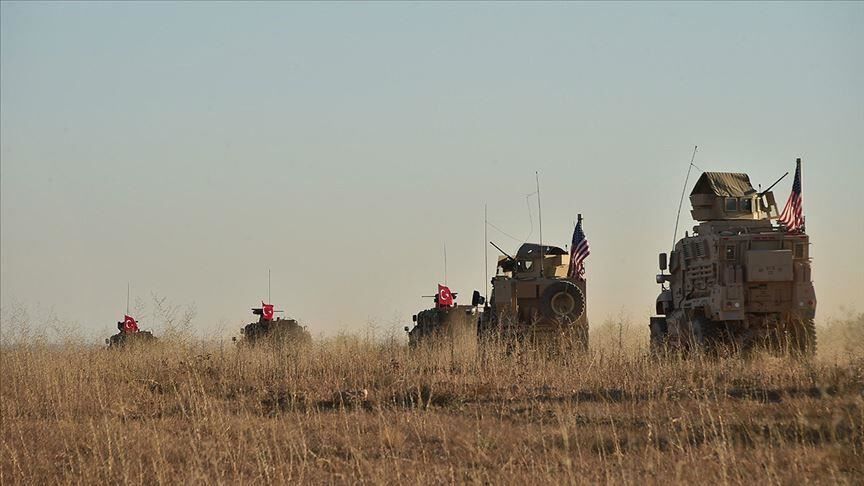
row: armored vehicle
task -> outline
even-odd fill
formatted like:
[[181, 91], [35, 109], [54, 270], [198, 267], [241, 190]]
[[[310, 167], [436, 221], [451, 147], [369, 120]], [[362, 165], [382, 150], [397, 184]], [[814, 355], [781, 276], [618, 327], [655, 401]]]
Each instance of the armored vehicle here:
[[153, 343], [157, 340], [150, 331], [141, 331], [138, 326], [138, 322], [130, 316], [126, 315], [123, 321], [117, 321], [118, 333], [104, 340], [109, 348], [117, 348], [125, 346]]
[[301, 326], [295, 319], [284, 319], [280, 317], [275, 317], [275, 313], [282, 312], [274, 309], [272, 304], [266, 304], [262, 303], [262, 307], [252, 308], [253, 315], [259, 315], [258, 321], [246, 325], [239, 331], [244, 338], [239, 342], [252, 345], [265, 343], [270, 344], [301, 344], [311, 342], [311, 336], [304, 326]]
[[[448, 288], [441, 286], [438, 293], [434, 296], [435, 304], [433, 308], [424, 310], [411, 317], [415, 324], [413, 329], [406, 326], [405, 330], [408, 334], [410, 347], [414, 348], [422, 344], [442, 344], [471, 353], [475, 352], [477, 347], [477, 337], [479, 318], [484, 300], [478, 291], [474, 291], [471, 305], [458, 305], [455, 301], [458, 293], [450, 293]], [[453, 298], [445, 298], [449, 294]]]
[[503, 255], [498, 259], [496, 275], [491, 281], [493, 289], [487, 307], [481, 317], [480, 330], [483, 335], [497, 334], [552, 347], [568, 346], [583, 351], [588, 348], [588, 323], [586, 311], [586, 281], [580, 278], [567, 276], [571, 258], [568, 253], [559, 247], [526, 243], [519, 248], [514, 256], [508, 255], [495, 245]]
[[657, 316], [650, 319], [651, 346], [654, 351], [670, 348], [684, 350], [695, 348], [715, 349], [722, 346], [746, 351], [761, 342], [774, 350], [785, 349], [811, 354], [816, 350], [814, 318], [816, 304], [809, 257], [809, 236], [802, 231], [788, 231], [785, 226], [771, 224], [778, 217], [775, 199], [770, 189], [759, 193], [753, 188], [747, 173], [704, 172], [691, 191], [692, 216], [699, 224], [693, 228], [693, 233], [676, 242], [670, 255], [659, 254], [660, 275], [655, 279], [662, 289], [656, 303]]

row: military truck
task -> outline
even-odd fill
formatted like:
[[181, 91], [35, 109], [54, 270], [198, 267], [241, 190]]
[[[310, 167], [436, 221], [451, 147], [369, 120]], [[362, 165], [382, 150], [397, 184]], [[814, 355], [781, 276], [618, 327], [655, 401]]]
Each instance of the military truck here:
[[502, 254], [497, 263], [496, 274], [492, 279], [492, 293], [487, 307], [481, 316], [480, 333], [485, 336], [495, 335], [534, 343], [546, 347], [559, 348], [563, 346], [585, 352], [588, 346], [588, 323], [586, 309], [586, 283], [583, 279], [567, 276], [571, 258], [564, 249], [554, 246], [526, 243], [520, 246], [513, 257], [491, 242]]
[[[303, 344], [311, 342], [311, 336], [306, 328], [293, 319], [284, 319], [273, 314], [283, 311], [273, 310], [272, 304], [266, 304], [262, 303], [262, 307], [251, 308], [253, 315], [259, 316], [258, 321], [246, 325], [239, 330], [242, 338], [239, 342], [246, 345], [267, 344], [283, 345], [288, 344]], [[236, 337], [232, 340], [237, 341]]]
[[786, 349], [809, 354], [815, 353], [816, 341], [814, 322], [816, 299], [811, 278], [808, 235], [802, 232], [788, 232], [784, 226], [771, 224], [778, 216], [776, 203], [771, 189], [758, 193], [752, 186], [748, 175], [743, 173], [704, 172], [696, 183], [690, 195], [692, 218], [698, 222], [691, 234], [676, 242], [670, 255], [659, 254], [660, 273], [655, 279], [662, 289], [656, 301], [656, 316], [650, 319], [651, 348], [656, 352], [670, 348], [679, 350], [731, 348], [746, 351], [762, 343], [775, 350]]
[[479, 318], [485, 301], [478, 291], [474, 291], [471, 305], [460, 305], [455, 302], [458, 293], [452, 293], [453, 304], [442, 303], [440, 291], [434, 295], [434, 308], [424, 310], [411, 317], [414, 323], [413, 329], [407, 326], [403, 329], [408, 333], [409, 345], [412, 349], [425, 344], [437, 344], [449, 346], [455, 349], [460, 349], [470, 354], [476, 352]]

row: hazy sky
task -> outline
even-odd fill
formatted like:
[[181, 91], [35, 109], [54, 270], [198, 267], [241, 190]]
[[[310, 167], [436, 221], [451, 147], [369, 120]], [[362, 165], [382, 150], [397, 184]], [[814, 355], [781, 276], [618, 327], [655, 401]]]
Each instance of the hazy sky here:
[[[536, 211], [530, 220], [525, 195], [534, 192], [534, 171], [541, 173], [544, 241], [562, 246], [569, 242], [575, 217], [581, 211], [593, 253], [588, 261], [588, 312], [593, 324], [622, 311], [641, 324], [654, 306], [657, 253], [669, 249], [680, 191], [694, 143], [700, 146], [695, 163], [704, 170], [743, 171], [765, 186], [804, 159], [804, 200], [821, 318], [847, 305], [861, 309], [864, 292], [864, 3], [471, 3], [257, 3], [2, 3], [0, 35], [0, 301], [49, 310], [95, 335], [109, 335], [125, 309], [127, 280], [135, 297], [146, 299], [155, 292], [177, 303], [197, 305], [196, 328], [209, 332], [226, 325], [233, 332], [267, 293], [267, 271], [271, 268], [273, 300], [317, 334], [407, 323], [443, 277], [442, 244], [448, 249], [448, 284], [465, 298], [484, 285], [483, 206], [488, 203], [490, 221], [517, 239], [537, 238]], [[489, 237], [511, 251], [520, 243], [490, 228]], [[790, 176], [774, 190], [782, 206], [791, 185]], [[685, 211], [681, 232], [693, 225]], [[490, 273], [497, 254], [489, 249]]]

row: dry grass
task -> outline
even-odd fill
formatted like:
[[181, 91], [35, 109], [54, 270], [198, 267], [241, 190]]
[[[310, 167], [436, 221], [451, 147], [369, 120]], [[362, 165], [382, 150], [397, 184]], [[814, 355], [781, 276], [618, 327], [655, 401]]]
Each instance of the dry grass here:
[[[618, 325], [615, 319], [597, 327], [589, 356], [548, 360], [527, 351], [510, 355], [494, 350], [476, 359], [438, 350], [410, 352], [396, 340], [342, 337], [294, 350], [238, 349], [234, 346], [164, 340], [158, 347], [115, 352], [80, 344], [52, 345], [22, 340], [2, 347], [0, 483], [360, 483], [684, 483], [861, 483], [864, 478], [864, 364], [861, 335], [864, 315], [851, 316], [823, 329], [822, 341], [834, 344], [813, 361], [768, 357], [652, 361], [646, 356], [638, 338], [644, 326]], [[858, 335], [857, 344], [836, 334]]]

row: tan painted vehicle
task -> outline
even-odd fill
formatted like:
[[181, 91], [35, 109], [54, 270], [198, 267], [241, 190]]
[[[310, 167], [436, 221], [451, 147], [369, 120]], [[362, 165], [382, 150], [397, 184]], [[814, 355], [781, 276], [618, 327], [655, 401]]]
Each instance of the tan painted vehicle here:
[[586, 281], [576, 278], [568, 278], [570, 255], [560, 247], [524, 243], [512, 257], [496, 246], [503, 255], [498, 259], [496, 275], [491, 282], [493, 287], [489, 304], [481, 316], [480, 329], [482, 336], [499, 335], [554, 348], [565, 347], [582, 351], [588, 350], [588, 323], [586, 309]]
[[459, 305], [455, 302], [457, 293], [452, 293], [452, 304], [441, 304], [440, 292], [434, 296], [435, 302], [433, 308], [422, 311], [412, 317], [414, 324], [413, 329], [407, 326], [403, 329], [408, 333], [409, 345], [412, 349], [425, 344], [444, 345], [470, 353], [476, 352], [477, 347], [478, 325], [484, 299], [478, 292], [474, 291], [471, 305]]
[[770, 190], [757, 192], [752, 186], [748, 175], [740, 173], [704, 172], [691, 192], [692, 216], [698, 223], [693, 232], [677, 242], [668, 258], [665, 253], [659, 255], [660, 274], [656, 279], [662, 289], [656, 303], [657, 317], [650, 318], [651, 350], [704, 348], [713, 349], [722, 347], [746, 351], [757, 345], [765, 345], [774, 350], [784, 349], [809, 354], [815, 352], [816, 341], [814, 323], [816, 300], [811, 277], [808, 236], [802, 232], [788, 232], [783, 226], [771, 224], [778, 216], [775, 198]]
[[[286, 345], [303, 344], [311, 342], [311, 336], [306, 328], [293, 319], [284, 319], [280, 317], [275, 317], [274, 314], [283, 311], [274, 310], [272, 305], [262, 303], [262, 307], [252, 308], [253, 315], [259, 315], [258, 321], [245, 325], [240, 331], [242, 338], [238, 343], [250, 345], [264, 344], [277, 345]], [[237, 341], [236, 337], [232, 340]]]

